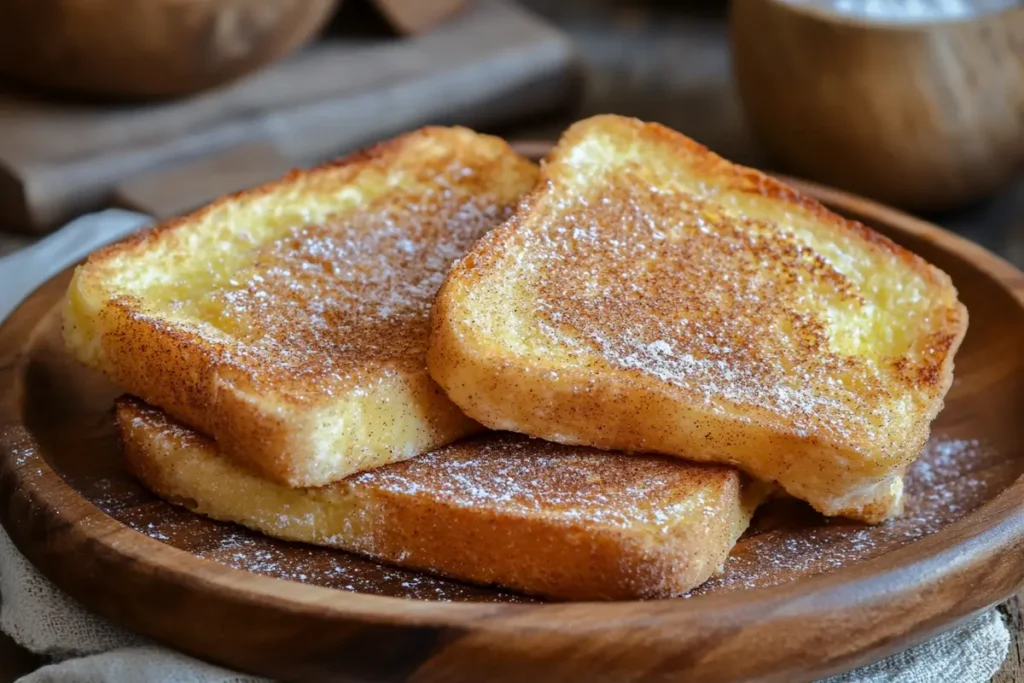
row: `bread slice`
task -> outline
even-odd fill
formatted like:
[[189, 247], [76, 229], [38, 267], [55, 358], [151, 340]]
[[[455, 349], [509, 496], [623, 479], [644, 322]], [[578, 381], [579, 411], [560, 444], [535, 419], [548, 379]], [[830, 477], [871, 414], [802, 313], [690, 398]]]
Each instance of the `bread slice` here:
[[538, 187], [505, 225], [486, 236], [453, 268], [435, 301], [427, 363], [433, 377], [466, 413], [490, 428], [520, 432], [560, 442], [627, 451], [659, 452], [698, 460], [733, 464], [811, 503], [820, 512], [877, 522], [900, 512], [903, 471], [920, 453], [952, 379], [953, 359], [967, 328], [967, 314], [948, 275], [859, 223], [844, 219], [765, 174], [729, 163], [688, 138], [661, 126], [615, 116], [599, 116], [571, 126], [546, 161]]
[[366, 472], [322, 488], [296, 489], [269, 482], [221, 455], [212, 441], [176, 423], [161, 412], [129, 398], [117, 403], [116, 416], [129, 469], [154, 493], [217, 520], [235, 522], [279, 538], [341, 548], [390, 563], [480, 584], [496, 584], [550, 598], [590, 600], [666, 597], [681, 594], [707, 580], [724, 561], [767, 491], [764, 486], [748, 481], [733, 468], [691, 464], [660, 456], [630, 457], [584, 448], [562, 446], [511, 434], [491, 434], [452, 445], [421, 457]]
[[485, 232], [505, 218], [537, 179], [536, 165], [514, 153], [504, 141], [460, 128], [425, 128], [313, 170], [295, 172], [277, 182], [221, 200], [195, 214], [168, 223], [93, 254], [74, 274], [64, 312], [66, 347], [79, 360], [108, 374], [118, 385], [219, 441], [225, 452], [273, 481], [293, 486], [321, 485], [360, 471], [419, 455], [479, 429], [447, 399], [426, 373], [425, 358], [430, 303], [451, 263]]

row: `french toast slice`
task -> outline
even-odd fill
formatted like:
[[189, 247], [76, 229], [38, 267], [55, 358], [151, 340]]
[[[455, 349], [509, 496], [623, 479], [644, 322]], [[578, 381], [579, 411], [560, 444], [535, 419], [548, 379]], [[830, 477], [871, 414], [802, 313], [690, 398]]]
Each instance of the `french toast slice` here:
[[538, 186], [506, 224], [487, 235], [452, 269], [435, 300], [427, 361], [432, 376], [467, 414], [487, 426], [561, 442], [634, 452], [658, 452], [696, 460], [732, 464], [809, 502], [822, 513], [879, 522], [901, 511], [902, 473], [920, 453], [952, 379], [953, 359], [967, 328], [967, 314], [948, 275], [861, 224], [845, 219], [763, 173], [730, 163], [682, 135], [661, 126], [615, 116], [600, 116], [572, 125], [546, 160]]
[[129, 470], [156, 494], [214, 519], [238, 523], [274, 537], [340, 548], [393, 564], [480, 584], [494, 584], [550, 598], [592, 600], [666, 597], [681, 594], [707, 580], [724, 561], [768, 489], [728, 467], [692, 464], [661, 456], [629, 457], [587, 448], [564, 446], [511, 434], [490, 434], [466, 440], [413, 459], [365, 472], [321, 488], [296, 489], [269, 482], [221, 455], [213, 441], [174, 422], [162, 412], [127, 397], [117, 402], [116, 417]]
[[419, 455], [481, 428], [445, 397], [426, 372], [425, 357], [430, 303], [449, 267], [476, 239], [501, 221], [536, 181], [537, 166], [516, 154], [503, 140], [461, 128], [432, 127], [413, 132], [343, 159], [219, 201], [198, 212], [94, 253], [73, 275], [64, 312], [65, 342], [75, 359], [104, 372], [121, 387], [217, 440], [225, 452], [275, 482], [297, 487], [324, 484], [367, 469]]

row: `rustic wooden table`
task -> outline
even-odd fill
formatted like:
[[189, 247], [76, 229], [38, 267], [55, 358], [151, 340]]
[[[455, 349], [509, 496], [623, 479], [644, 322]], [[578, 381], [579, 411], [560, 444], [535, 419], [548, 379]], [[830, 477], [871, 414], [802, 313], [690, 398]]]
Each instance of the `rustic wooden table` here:
[[[602, 0], [523, 0], [526, 4], [564, 28], [575, 39], [586, 65], [587, 83], [581, 104], [576, 110], [497, 132], [516, 138], [554, 138], [572, 120], [587, 113], [614, 112], [659, 121], [690, 135], [728, 157], [747, 164], [771, 167], [744, 124], [742, 113], [731, 82], [724, 4], [716, 1], [679, 3]], [[974, 240], [1024, 269], [1024, 175], [997, 197], [959, 212], [924, 217]], [[1024, 683], [1024, 592], [1001, 607], [1015, 635], [1009, 658], [993, 683]], [[0, 683], [5, 683], [38, 665], [36, 659], [26, 655], [0, 635]], [[24, 243], [24, 238], [0, 236], [0, 255]]]

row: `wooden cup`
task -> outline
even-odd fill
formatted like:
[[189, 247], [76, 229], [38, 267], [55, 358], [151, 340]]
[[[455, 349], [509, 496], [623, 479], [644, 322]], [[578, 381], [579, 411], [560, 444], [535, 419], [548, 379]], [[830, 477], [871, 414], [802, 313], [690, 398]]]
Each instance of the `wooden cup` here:
[[982, 14], [969, 19], [910, 23], [860, 20], [808, 5], [776, 0], [734, 0], [729, 17], [736, 83], [752, 129], [776, 161], [791, 173], [862, 194], [907, 209], [923, 211], [952, 208], [990, 195], [1021, 169], [1024, 158], [1024, 5]]

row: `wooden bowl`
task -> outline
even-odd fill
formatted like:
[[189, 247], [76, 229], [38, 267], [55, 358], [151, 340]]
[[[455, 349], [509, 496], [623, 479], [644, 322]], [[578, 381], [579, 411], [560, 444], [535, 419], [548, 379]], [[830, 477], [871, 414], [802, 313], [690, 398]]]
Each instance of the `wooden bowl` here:
[[35, 0], [10, 0], [0, 3], [0, 74], [32, 87], [103, 97], [128, 98], [163, 98], [194, 93], [234, 80], [282, 57], [310, 40], [332, 13], [337, 0], [62, 0], [54, 3]]
[[822, 4], [776, 0], [736, 0], [731, 7], [730, 27], [735, 77], [750, 125], [767, 150], [786, 171], [908, 209], [922, 211], [953, 208], [990, 195], [1021, 169], [1024, 156], [1024, 5], [982, 14], [970, 19], [925, 23], [868, 21], [819, 9]]
[[1009, 597], [1024, 580], [1024, 435], [1020, 417], [1024, 385], [1024, 274], [974, 244], [892, 210], [826, 188], [798, 185], [837, 210], [874, 226], [950, 273], [971, 314], [970, 329], [957, 356], [955, 381], [933, 429], [934, 443], [908, 478], [908, 512], [893, 523], [872, 527], [818, 517], [795, 503], [761, 511], [754, 529], [739, 542], [723, 572], [689, 599], [610, 603], [544, 604], [494, 588], [471, 586], [381, 565], [339, 551], [286, 543], [200, 517], [156, 499], [125, 473], [112, 424], [111, 403], [118, 390], [68, 357], [61, 337], [60, 310], [70, 270], [40, 288], [0, 329], [0, 518], [16, 545], [51, 580], [90, 609], [168, 645], [228, 666], [290, 681], [588, 682], [693, 680], [709, 683], [753, 680], [800, 683], [874, 661], [930, 637]]

